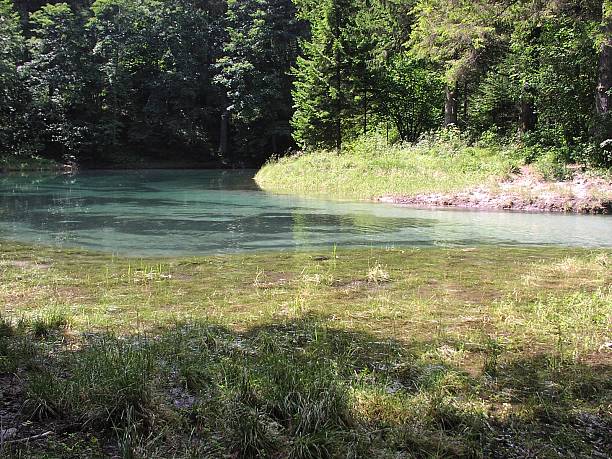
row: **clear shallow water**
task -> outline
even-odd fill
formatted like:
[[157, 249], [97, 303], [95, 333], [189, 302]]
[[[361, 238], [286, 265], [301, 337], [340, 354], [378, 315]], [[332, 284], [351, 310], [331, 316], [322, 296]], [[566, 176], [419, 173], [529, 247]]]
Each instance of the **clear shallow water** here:
[[74, 175], [33, 174], [0, 176], [0, 239], [86, 248], [139, 256], [204, 254], [262, 249], [323, 248], [356, 246], [367, 247], [412, 246], [535, 245], [552, 245], [586, 247], [612, 247], [612, 217], [600, 216], [411, 209], [387, 204], [344, 202], [273, 195], [260, 191], [252, 180], [253, 171], [156, 171], [115, 171], [85, 172]]

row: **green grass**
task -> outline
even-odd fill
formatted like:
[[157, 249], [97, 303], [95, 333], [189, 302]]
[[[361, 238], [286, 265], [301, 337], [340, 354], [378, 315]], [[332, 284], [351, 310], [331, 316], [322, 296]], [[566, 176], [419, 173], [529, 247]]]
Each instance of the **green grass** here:
[[358, 140], [345, 148], [341, 154], [330, 151], [320, 151], [295, 155], [270, 161], [256, 174], [256, 181], [263, 189], [274, 192], [307, 195], [323, 195], [346, 199], [371, 199], [386, 195], [413, 195], [421, 193], [446, 193], [462, 191], [472, 187], [495, 182], [509, 174], [518, 164], [514, 150], [490, 147], [468, 146], [461, 140], [442, 140], [424, 141], [415, 146], [403, 145], [388, 145], [384, 139], [377, 137]]
[[305, 458], [334, 457], [604, 457], [610, 446], [610, 406], [612, 399], [609, 323], [612, 312], [612, 251], [604, 250], [524, 248], [341, 250], [318, 253], [264, 253], [172, 259], [130, 259], [86, 252], [1, 243], [0, 252], [0, 406], [3, 428], [18, 426], [17, 440], [51, 431], [45, 439], [1, 444], [0, 454], [9, 457], [282, 457]]

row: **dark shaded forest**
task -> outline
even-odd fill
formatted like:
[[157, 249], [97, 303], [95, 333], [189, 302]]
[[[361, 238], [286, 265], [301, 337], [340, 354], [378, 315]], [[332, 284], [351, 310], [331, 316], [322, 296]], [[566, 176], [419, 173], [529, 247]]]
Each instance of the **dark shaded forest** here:
[[172, 162], [193, 161], [203, 164], [233, 166], [259, 165], [271, 156], [297, 149], [340, 149], [343, 143], [364, 135], [381, 132], [391, 141], [413, 142], [428, 131], [450, 127], [461, 130], [469, 139], [520, 143], [529, 160], [548, 153], [561, 161], [607, 166], [612, 162], [612, 136], [609, 110], [612, 81], [612, 10], [611, 1], [541, 0], [452, 1], [432, 0], [109, 0], [58, 2], [0, 0], [0, 154], [17, 156], [36, 154], [62, 161], [73, 160], [86, 164], [129, 163], [135, 158]]

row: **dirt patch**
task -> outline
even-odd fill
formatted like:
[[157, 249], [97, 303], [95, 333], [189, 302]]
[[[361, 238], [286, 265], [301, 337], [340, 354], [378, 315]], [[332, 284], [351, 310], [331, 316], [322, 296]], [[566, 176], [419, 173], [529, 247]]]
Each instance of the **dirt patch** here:
[[0, 375], [0, 419], [2, 422], [3, 440], [8, 443], [4, 444], [18, 443], [25, 439], [37, 436], [47, 431], [46, 426], [43, 426], [25, 416], [23, 412], [23, 406], [25, 397], [24, 384], [24, 379], [16, 375], [13, 374], [9, 375]]
[[450, 207], [484, 209], [499, 209], [541, 212], [567, 212], [601, 214], [612, 214], [612, 180], [590, 176], [581, 172], [576, 172], [571, 180], [556, 182], [544, 181], [539, 174], [526, 165], [516, 174], [509, 179], [492, 186], [482, 186], [456, 193], [442, 194], [438, 193], [407, 196], [382, 196], [378, 201], [420, 207]]
[[39, 419], [35, 416], [30, 416], [24, 410], [24, 404], [26, 400], [25, 379], [23, 374], [0, 375], [0, 419], [1, 423], [0, 432], [3, 441], [1, 455], [3, 451], [9, 453], [9, 457], [14, 457], [10, 454], [12, 450], [15, 457], [20, 457], [19, 448], [26, 444], [32, 450], [45, 449], [50, 438], [57, 442], [66, 443], [86, 441], [89, 436], [87, 432], [82, 432], [82, 423], [67, 420]]
[[21, 396], [22, 390], [22, 385], [19, 379], [14, 375], [6, 375], [4, 376], [0, 376], [0, 419], [2, 419], [2, 429], [16, 428], [19, 422], [18, 415], [20, 412], [23, 401]]
[[83, 300], [90, 299], [90, 297], [82, 288], [76, 287], [57, 287], [54, 289], [54, 293], [57, 298], [65, 302], [72, 302], [76, 300]]
[[347, 289], [358, 289], [371, 284], [366, 280], [360, 279], [356, 279], [352, 280], [337, 280], [333, 282], [332, 286], [336, 288]]
[[4, 291], [0, 291], [0, 302], [4, 302], [4, 310], [8, 312], [19, 310], [23, 307], [30, 309], [34, 307], [40, 307], [52, 300], [58, 300], [63, 303], [74, 304], [72, 303], [92, 300], [91, 293], [79, 287], [34, 286], [32, 287], [23, 287], [15, 286]]
[[612, 366], [610, 363], [612, 360], [612, 342], [608, 341], [602, 343], [598, 350], [590, 353], [581, 358], [581, 363], [596, 368], [603, 373], [610, 373], [612, 376]]
[[390, 285], [390, 281], [375, 282], [365, 279], [356, 279], [352, 280], [337, 280], [332, 283], [332, 287], [340, 293], [342, 298], [357, 298], [363, 295], [382, 291], [388, 288]]

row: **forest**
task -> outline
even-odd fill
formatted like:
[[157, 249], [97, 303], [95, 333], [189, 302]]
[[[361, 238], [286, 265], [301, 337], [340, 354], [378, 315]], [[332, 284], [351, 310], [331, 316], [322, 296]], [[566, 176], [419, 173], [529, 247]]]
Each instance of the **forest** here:
[[39, 155], [60, 161], [73, 160], [87, 164], [128, 162], [133, 157], [171, 161], [197, 160], [203, 164], [233, 166], [260, 165], [270, 157], [297, 150], [341, 149], [343, 143], [374, 134], [385, 136], [389, 143], [417, 141], [424, 133], [452, 126], [470, 140], [518, 144], [528, 161], [547, 153], [559, 161], [606, 167], [612, 163], [610, 101], [612, 82], [612, 2], [589, 0], [322, 0], [73, 0], [69, 3], [28, 0], [0, 0], [0, 154], [16, 156]]

